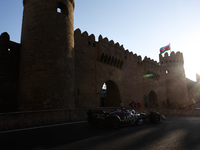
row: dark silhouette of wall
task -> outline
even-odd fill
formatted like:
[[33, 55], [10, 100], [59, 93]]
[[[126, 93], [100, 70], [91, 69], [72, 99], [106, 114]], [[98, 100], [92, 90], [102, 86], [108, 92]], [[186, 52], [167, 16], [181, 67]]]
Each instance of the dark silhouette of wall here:
[[9, 37], [8, 33], [5, 32], [1, 34], [0, 39], [0, 85], [0, 112], [17, 111], [17, 102], [19, 76], [19, 64], [20, 48], [20, 44], [10, 41], [10, 37]]

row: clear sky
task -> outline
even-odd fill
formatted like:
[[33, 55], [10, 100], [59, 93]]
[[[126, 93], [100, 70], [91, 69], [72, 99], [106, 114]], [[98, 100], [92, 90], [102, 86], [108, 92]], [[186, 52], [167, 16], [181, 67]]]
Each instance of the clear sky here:
[[[146, 56], [159, 62], [159, 49], [164, 46], [170, 43], [171, 45], [171, 50], [175, 52], [179, 51], [183, 53], [184, 59], [184, 66], [187, 78], [196, 81], [196, 73], [200, 74], [200, 66], [199, 68], [200, 60], [200, 49], [199, 44], [200, 38], [200, 0], [75, 0], [74, 22], [75, 24], [74, 29], [79, 28], [82, 32], [86, 31], [90, 34], [94, 34], [97, 41], [100, 34], [104, 37], [114, 41], [114, 42], [124, 46], [125, 49], [142, 56], [142, 60]], [[0, 0], [0, 34], [5, 31], [9, 33], [12, 41], [19, 42], [20, 41], [23, 7], [22, 0]]]

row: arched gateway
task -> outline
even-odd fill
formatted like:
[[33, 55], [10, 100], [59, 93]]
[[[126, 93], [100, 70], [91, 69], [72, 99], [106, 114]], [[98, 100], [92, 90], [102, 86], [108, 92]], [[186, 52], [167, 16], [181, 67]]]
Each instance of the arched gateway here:
[[148, 96], [149, 104], [149, 106], [158, 106], [159, 105], [158, 100], [158, 98], [155, 92], [153, 90], [151, 91], [150, 92]]
[[101, 107], [110, 107], [119, 106], [120, 101], [120, 97], [119, 90], [117, 86], [113, 81], [109, 80], [106, 83], [105, 81], [106, 88], [103, 88], [102, 91], [100, 103]]

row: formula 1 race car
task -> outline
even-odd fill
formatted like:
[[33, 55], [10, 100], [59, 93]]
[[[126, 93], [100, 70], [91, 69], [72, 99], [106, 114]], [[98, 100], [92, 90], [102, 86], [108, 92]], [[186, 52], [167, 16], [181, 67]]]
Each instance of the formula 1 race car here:
[[148, 115], [145, 113], [138, 113], [133, 110], [134, 109], [127, 110], [124, 108], [118, 108], [108, 113], [104, 111], [100, 110], [90, 110], [87, 112], [88, 118], [88, 123], [93, 126], [107, 125], [112, 127], [113, 128], [117, 128], [121, 126], [127, 125], [140, 124], [144, 123], [145, 121], [149, 121], [152, 123], [158, 124], [161, 120], [166, 120], [165, 116], [163, 115], [161, 115], [157, 112], [152, 112]]

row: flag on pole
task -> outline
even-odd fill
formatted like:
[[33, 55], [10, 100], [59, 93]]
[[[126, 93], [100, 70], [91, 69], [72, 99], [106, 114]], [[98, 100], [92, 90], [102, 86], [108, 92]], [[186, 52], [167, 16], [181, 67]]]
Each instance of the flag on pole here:
[[168, 45], [160, 48], [160, 54], [162, 54], [167, 51], [170, 50], [170, 44], [168, 44]]

